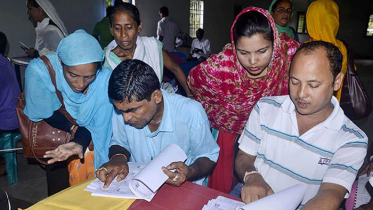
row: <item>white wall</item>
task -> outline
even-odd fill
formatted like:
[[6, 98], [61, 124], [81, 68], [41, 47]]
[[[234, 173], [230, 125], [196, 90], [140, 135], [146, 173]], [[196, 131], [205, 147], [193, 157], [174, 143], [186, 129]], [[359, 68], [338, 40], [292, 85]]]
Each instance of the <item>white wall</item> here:
[[[25, 52], [20, 47], [18, 41], [21, 41], [30, 47], [33, 47], [35, 43], [35, 31], [26, 13], [26, 0], [0, 0], [0, 21], [1, 19], [0, 30], [7, 35], [9, 46], [8, 57], [25, 56]], [[50, 0], [62, 18], [69, 33], [73, 32], [77, 29], [81, 28], [92, 34], [95, 23], [102, 19], [105, 13], [104, 0]]]

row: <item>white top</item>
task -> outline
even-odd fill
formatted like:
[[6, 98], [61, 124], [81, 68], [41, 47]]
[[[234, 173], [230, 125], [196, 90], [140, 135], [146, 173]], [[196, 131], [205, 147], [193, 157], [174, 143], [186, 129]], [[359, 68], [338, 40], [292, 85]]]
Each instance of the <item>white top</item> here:
[[159, 21], [158, 22], [157, 33], [157, 37], [159, 40], [159, 36], [163, 36], [163, 42], [162, 40], [163, 45], [163, 49], [164, 49], [170, 52], [175, 52], [175, 38], [178, 34], [178, 27], [176, 23], [171, 19], [168, 17], [164, 17]]
[[331, 100], [334, 109], [330, 116], [323, 122], [317, 125], [309, 130], [301, 136], [299, 136], [295, 107], [288, 95], [286, 96], [267, 97], [260, 99], [255, 106], [251, 114], [239, 141], [239, 148], [243, 151], [256, 157], [254, 164], [258, 171], [274, 191], [277, 192], [297, 184], [307, 184], [308, 188], [305, 196], [300, 206], [301, 207], [310, 199], [316, 195], [322, 182], [334, 183], [343, 186], [349, 191], [362, 164], [367, 151], [368, 139], [364, 132], [360, 129], [344, 115], [343, 111], [340, 107], [338, 101], [334, 96]]
[[[207, 58], [211, 55], [210, 41], [208, 39], [202, 38], [201, 42], [200, 40], [199, 42], [198, 38], [195, 38], [192, 43], [191, 48], [191, 49], [190, 53], [192, 57], [197, 58], [197, 59], [201, 57], [201, 56]], [[203, 50], [203, 52], [193, 53], [194, 48], [195, 49], [199, 49]]]
[[40, 56], [55, 52], [58, 46], [60, 41], [64, 38], [64, 36], [60, 29], [54, 25], [49, 24], [50, 19], [49, 18], [45, 18], [42, 22], [37, 22], [37, 27], [35, 28], [36, 34], [36, 41], [35, 46], [34, 48], [38, 51]]

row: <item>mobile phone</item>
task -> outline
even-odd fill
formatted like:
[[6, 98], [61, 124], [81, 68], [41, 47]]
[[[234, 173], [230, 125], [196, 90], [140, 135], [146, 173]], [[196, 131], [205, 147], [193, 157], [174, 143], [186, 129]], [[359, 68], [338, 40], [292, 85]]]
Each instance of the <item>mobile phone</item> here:
[[21, 43], [21, 48], [26, 51], [30, 49], [28, 46], [23, 43], [24, 42], [19, 41], [20, 45]]

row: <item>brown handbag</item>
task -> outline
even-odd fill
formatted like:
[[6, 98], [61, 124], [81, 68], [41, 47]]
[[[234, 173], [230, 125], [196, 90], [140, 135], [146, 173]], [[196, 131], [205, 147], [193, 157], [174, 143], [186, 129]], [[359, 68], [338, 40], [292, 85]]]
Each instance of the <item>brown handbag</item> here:
[[73, 138], [78, 126], [76, 122], [66, 110], [63, 102], [63, 98], [61, 92], [57, 89], [56, 84], [55, 73], [51, 64], [49, 60], [46, 56], [41, 56], [41, 58], [47, 67], [53, 84], [55, 87], [56, 93], [62, 105], [58, 111], [61, 113], [74, 125], [71, 130], [71, 133], [52, 127], [47, 123], [43, 120], [38, 122], [33, 122], [25, 115], [23, 111], [26, 105], [25, 96], [24, 92], [18, 96], [18, 100], [16, 105], [16, 109], [22, 141], [24, 156], [31, 158], [36, 158], [40, 162], [44, 164], [48, 164], [38, 158], [42, 158], [46, 151], [55, 150], [59, 145], [67, 143]]
[[341, 98], [340, 102], [340, 106], [343, 110], [345, 114], [349, 119], [354, 120], [364, 118], [370, 114], [372, 110], [372, 105], [369, 97], [360, 79], [356, 70], [355, 71], [355, 66], [353, 58], [352, 53], [347, 44], [343, 42], [347, 49], [348, 56], [347, 61], [348, 61], [347, 72], [343, 84]]

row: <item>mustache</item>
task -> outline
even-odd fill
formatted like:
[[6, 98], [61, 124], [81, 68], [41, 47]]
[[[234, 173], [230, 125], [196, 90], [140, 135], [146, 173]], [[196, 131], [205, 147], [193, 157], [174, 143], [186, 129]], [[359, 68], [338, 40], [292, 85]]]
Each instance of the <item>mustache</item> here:
[[300, 103], [309, 103], [301, 98], [297, 98], [294, 100]]

